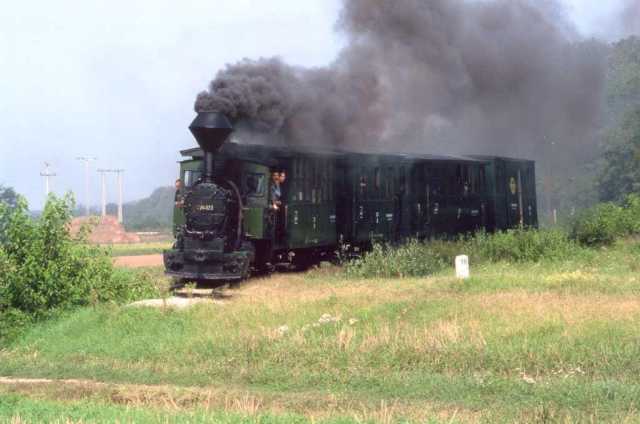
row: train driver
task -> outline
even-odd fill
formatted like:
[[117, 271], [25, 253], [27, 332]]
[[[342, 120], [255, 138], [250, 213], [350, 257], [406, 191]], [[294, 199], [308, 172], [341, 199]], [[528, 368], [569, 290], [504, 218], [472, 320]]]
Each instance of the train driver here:
[[276, 237], [280, 239], [284, 238], [286, 234], [286, 208], [285, 204], [286, 196], [285, 186], [286, 178], [286, 171], [282, 169], [279, 173], [279, 178], [278, 183], [280, 191], [280, 199], [279, 210], [277, 211], [276, 230]]
[[175, 182], [175, 188], [176, 190], [174, 200], [175, 207], [179, 208], [183, 208], [184, 204], [184, 187], [183, 183], [181, 179], [177, 179]]
[[281, 197], [282, 195], [280, 183], [280, 173], [277, 171], [273, 171], [271, 175], [271, 209], [276, 211], [279, 210], [281, 203]]

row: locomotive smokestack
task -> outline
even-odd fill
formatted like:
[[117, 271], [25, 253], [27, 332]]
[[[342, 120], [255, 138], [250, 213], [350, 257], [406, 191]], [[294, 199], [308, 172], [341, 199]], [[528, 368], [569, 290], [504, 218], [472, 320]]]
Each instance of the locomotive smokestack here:
[[204, 181], [209, 182], [213, 182], [214, 170], [214, 155], [222, 146], [233, 130], [231, 123], [224, 114], [216, 112], [199, 112], [194, 120], [189, 127], [189, 129], [204, 152], [205, 170], [204, 177]]

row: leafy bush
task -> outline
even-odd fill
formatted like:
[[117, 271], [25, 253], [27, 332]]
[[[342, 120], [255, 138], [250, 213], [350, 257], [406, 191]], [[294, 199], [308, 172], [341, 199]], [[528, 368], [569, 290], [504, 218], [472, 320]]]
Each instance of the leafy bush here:
[[365, 253], [363, 257], [354, 260], [346, 263], [345, 271], [348, 277], [365, 278], [406, 277], [430, 275], [443, 269], [447, 262], [432, 248], [427, 244], [421, 243], [415, 240], [411, 240], [405, 244], [395, 247], [379, 244], [375, 244], [370, 252]]
[[551, 229], [545, 230], [526, 229], [522, 230], [516, 229], [492, 234], [478, 233], [467, 241], [467, 250], [482, 261], [496, 262], [500, 261], [521, 262], [536, 262], [542, 260], [552, 260], [565, 259], [573, 255], [580, 247], [570, 240], [569, 236], [564, 231]]
[[365, 253], [363, 257], [346, 263], [345, 272], [349, 277], [368, 278], [414, 277], [431, 275], [453, 264], [456, 256], [462, 254], [468, 255], [472, 263], [508, 261], [513, 262], [534, 262], [542, 260], [560, 260], [570, 258], [583, 249], [578, 244], [571, 240], [565, 232], [558, 230], [510, 230], [493, 234], [481, 233], [455, 241], [432, 241], [424, 243], [412, 240], [405, 244], [393, 247], [386, 245], [376, 244], [370, 252]]
[[573, 224], [572, 233], [572, 237], [580, 243], [588, 246], [609, 245], [613, 243], [617, 239], [629, 235], [640, 234], [640, 196], [631, 193], [626, 199], [621, 207], [613, 203], [602, 203], [584, 211], [578, 217]]
[[0, 236], [0, 339], [14, 336], [20, 327], [32, 321], [44, 319], [62, 310], [103, 302], [124, 302], [155, 292], [151, 280], [135, 279], [126, 273], [115, 270], [106, 251], [89, 245], [82, 240], [74, 240], [67, 231], [74, 202], [68, 194], [63, 200], [50, 196], [40, 219], [36, 221], [29, 217], [25, 200], [19, 199], [15, 208], [11, 209], [0, 203], [0, 222], [4, 222]]
[[623, 207], [625, 212], [624, 215], [624, 228], [625, 232], [631, 235], [635, 235], [640, 234], [640, 195], [636, 194], [631, 194], [626, 197]]

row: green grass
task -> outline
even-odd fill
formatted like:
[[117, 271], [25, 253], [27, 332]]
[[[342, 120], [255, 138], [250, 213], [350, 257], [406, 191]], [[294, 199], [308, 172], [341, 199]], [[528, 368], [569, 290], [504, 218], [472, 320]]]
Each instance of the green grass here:
[[149, 242], [143, 243], [121, 244], [104, 245], [110, 252], [112, 257], [121, 256], [134, 256], [156, 254], [162, 253], [163, 250], [170, 249], [172, 245], [171, 241], [165, 242]]
[[[237, 424], [294, 424], [308, 422], [303, 416], [291, 414], [258, 414], [252, 415], [214, 411], [197, 410], [193, 411], [170, 411], [154, 408], [135, 408], [109, 405], [104, 403], [83, 401], [77, 402], [57, 402], [42, 400], [33, 400], [23, 396], [0, 394], [0, 422], [29, 423], [117, 423], [134, 423], [138, 424], [153, 423], [187, 423], [191, 424], [204, 423]], [[349, 418], [338, 418], [316, 421], [325, 424], [344, 424], [360, 422]]]
[[380, 410], [379, 405], [390, 405], [382, 415], [415, 420], [438, 418], [467, 422], [596, 421], [601, 422], [640, 421], [640, 337], [640, 280], [638, 276], [640, 252], [636, 242], [629, 241], [562, 261], [471, 264], [472, 279], [463, 282], [454, 279], [451, 267], [429, 278], [346, 280], [338, 269], [326, 268], [303, 274], [279, 274], [229, 290], [223, 304], [203, 305], [184, 311], [104, 307], [85, 309], [29, 329], [18, 341], [0, 351], [0, 375], [60, 378], [81, 378], [129, 384], [167, 385], [231, 391], [233, 397], [247, 392], [259, 399], [266, 414], [285, 412], [297, 416], [352, 417], [355, 412]]

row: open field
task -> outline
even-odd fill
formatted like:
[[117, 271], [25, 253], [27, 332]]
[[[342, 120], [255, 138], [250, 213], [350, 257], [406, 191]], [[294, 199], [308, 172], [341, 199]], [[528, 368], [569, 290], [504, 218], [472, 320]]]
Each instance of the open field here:
[[[113, 416], [129, 422], [185, 421], [248, 422], [415, 422], [640, 422], [640, 249], [637, 242], [626, 242], [574, 260], [511, 265], [504, 263], [472, 267], [472, 279], [463, 282], [453, 279], [451, 268], [431, 278], [348, 280], [334, 267], [323, 268], [303, 274], [278, 274], [217, 292], [218, 302], [182, 310], [106, 306], [84, 309], [34, 327], [0, 353], [0, 376], [56, 379], [52, 382], [0, 381], [0, 419], [22, 422], [62, 420], [113, 422]], [[90, 380], [82, 383], [56, 381], [60, 379]], [[167, 285], [157, 268], [158, 284]]]
[[171, 248], [173, 241], [155, 241], [153, 242], [149, 242], [125, 244], [120, 244], [104, 245], [103, 247], [107, 248], [113, 257], [126, 256], [136, 256], [157, 254], [161, 254], [163, 250]]

